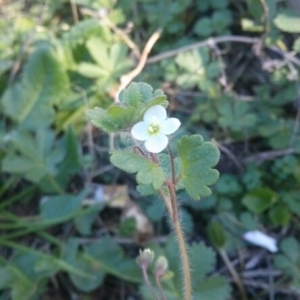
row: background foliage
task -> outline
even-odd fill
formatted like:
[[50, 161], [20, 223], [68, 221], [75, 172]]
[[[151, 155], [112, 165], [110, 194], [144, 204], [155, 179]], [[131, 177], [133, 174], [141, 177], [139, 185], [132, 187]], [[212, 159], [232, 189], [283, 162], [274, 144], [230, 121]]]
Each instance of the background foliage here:
[[[108, 152], [114, 148], [124, 148], [130, 146], [125, 134], [115, 137], [97, 130], [87, 123], [85, 111], [95, 106], [109, 107], [113, 102], [123, 78], [139, 64], [144, 46], [158, 28], [162, 29], [161, 37], [157, 40], [145, 65], [134, 80], [148, 83], [166, 94], [170, 103], [169, 113], [179, 118], [183, 124], [179, 133], [170, 143], [175, 151], [177, 138], [181, 138], [178, 145], [182, 158], [205, 150], [206, 144], [190, 153], [185, 153], [184, 144], [194, 142], [181, 136], [188, 134], [201, 134], [205, 141], [213, 141], [221, 151], [221, 160], [217, 168], [221, 175], [208, 198], [204, 182], [198, 191], [178, 191], [182, 209], [181, 216], [189, 244], [195, 282], [195, 298], [220, 300], [241, 298], [227, 267], [226, 257], [241, 278], [249, 299], [297, 299], [300, 292], [299, 224], [300, 210], [300, 102], [299, 93], [300, 13], [297, 1], [247, 0], [243, 1], [217, 0], [142, 1], [134, 0], [59, 0], [1, 1], [0, 11], [0, 160], [1, 164], [0, 187], [0, 279], [0, 299], [151, 299], [135, 260], [139, 248], [146, 246], [167, 257], [173, 277], [165, 280], [164, 287], [169, 299], [180, 299], [180, 270], [163, 203], [153, 192], [150, 185], [136, 185], [134, 179], [109, 165]], [[126, 102], [135, 98], [123, 92], [120, 96], [131, 109], [112, 107], [102, 119], [107, 133], [114, 132], [108, 118], [118, 118], [121, 128], [132, 125], [135, 103]], [[280, 249], [276, 255], [245, 243], [242, 238], [244, 231], [260, 229], [276, 238]], [[149, 91], [145, 85], [142, 91], [133, 83], [130, 93], [149, 96], [157, 104], [164, 104], [165, 97], [161, 91]], [[123, 164], [116, 150], [114, 159]], [[211, 173], [207, 181], [214, 180], [215, 173]], [[147, 225], [140, 226], [141, 217]], [[201, 161], [196, 161], [197, 167], [201, 168]], [[140, 181], [149, 184], [149, 178]], [[200, 201], [191, 200], [200, 196]]]

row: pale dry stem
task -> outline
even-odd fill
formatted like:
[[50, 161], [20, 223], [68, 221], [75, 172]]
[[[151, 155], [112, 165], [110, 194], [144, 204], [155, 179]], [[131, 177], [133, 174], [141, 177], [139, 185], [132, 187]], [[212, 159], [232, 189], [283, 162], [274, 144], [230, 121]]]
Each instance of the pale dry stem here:
[[163, 30], [159, 29], [158, 30], [154, 32], [147, 42], [144, 48], [139, 61], [136, 67], [130, 72], [122, 76], [120, 82], [121, 80], [120, 85], [117, 92], [116, 91], [115, 96], [114, 98], [115, 102], [120, 102], [119, 101], [118, 97], [120, 92], [128, 86], [132, 81], [135, 78], [140, 74], [144, 67], [146, 63], [149, 54], [151, 50], [160, 36], [162, 31]]
[[240, 292], [242, 300], [247, 300], [246, 292], [245, 291], [244, 286], [241, 279], [235, 269], [233, 265], [229, 259], [226, 252], [222, 249], [218, 250], [218, 251], [224, 262], [229, 271], [233, 278]]

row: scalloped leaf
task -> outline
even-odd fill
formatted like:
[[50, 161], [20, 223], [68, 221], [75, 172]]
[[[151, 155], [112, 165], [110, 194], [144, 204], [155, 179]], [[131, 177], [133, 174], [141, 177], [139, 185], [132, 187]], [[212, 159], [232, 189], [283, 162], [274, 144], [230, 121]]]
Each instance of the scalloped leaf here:
[[193, 135], [189, 137], [187, 136], [182, 137], [177, 143], [177, 146], [182, 167], [182, 181], [187, 192], [194, 200], [200, 200], [200, 196], [210, 196], [211, 190], [207, 187], [213, 184], [219, 179], [219, 172], [211, 167], [215, 166], [218, 162], [220, 157], [220, 152], [216, 146], [209, 142], [203, 142], [202, 136], [198, 135]]
[[86, 115], [91, 121], [93, 125], [106, 132], [111, 133], [118, 131], [127, 130], [132, 124], [141, 120], [146, 110], [155, 105], [161, 105], [166, 108], [168, 104], [166, 97], [160, 89], [153, 92], [153, 88], [149, 85], [145, 83], [140, 83], [132, 82], [127, 89], [122, 90], [119, 96], [121, 103], [113, 104], [106, 110], [99, 107], [87, 110]]
[[129, 105], [134, 107], [138, 107], [140, 105], [142, 96], [139, 89], [138, 83], [134, 82], [132, 82], [128, 87], [128, 88], [121, 91], [119, 95], [120, 102], [125, 103]]
[[115, 150], [111, 152], [111, 163], [120, 169], [130, 174], [137, 173], [136, 177], [138, 184], [147, 185], [152, 184], [153, 188], [157, 190], [161, 188], [165, 180], [165, 176], [163, 172], [160, 167], [151, 161], [144, 157], [137, 154], [130, 150]]
[[137, 83], [138, 82], [132, 82], [126, 89], [122, 90], [119, 96], [120, 102], [126, 103], [127, 104], [131, 106], [137, 107], [142, 103], [146, 103], [153, 99], [153, 89], [149, 84], [141, 82]]
[[112, 123], [108, 116], [107, 111], [99, 107], [95, 107], [92, 109], [90, 109], [85, 112], [86, 116], [90, 119], [92, 124], [98, 128], [108, 133], [113, 133], [117, 131], [117, 127], [116, 124]]
[[[142, 82], [132, 82], [127, 88], [121, 91], [119, 96], [120, 102], [125, 103], [136, 108], [144, 104], [148, 104], [146, 109], [152, 106], [158, 104], [162, 104], [159, 102], [160, 103], [153, 102], [151, 105], [149, 102], [155, 99], [160, 97], [164, 97], [163, 101], [164, 100], [166, 100], [166, 96], [164, 94], [161, 90], [155, 90], [153, 93], [153, 89], [149, 84]], [[160, 100], [155, 100], [158, 101]]]
[[135, 113], [135, 109], [132, 107], [125, 108], [121, 106], [116, 105], [112, 105], [107, 111], [107, 114], [111, 122], [116, 126], [118, 130], [123, 130], [130, 126], [133, 120]]

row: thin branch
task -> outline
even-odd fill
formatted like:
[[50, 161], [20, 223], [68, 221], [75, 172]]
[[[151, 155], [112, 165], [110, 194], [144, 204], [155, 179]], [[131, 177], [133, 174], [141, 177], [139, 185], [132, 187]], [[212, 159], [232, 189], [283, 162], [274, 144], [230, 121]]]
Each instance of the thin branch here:
[[222, 249], [218, 250], [218, 251], [228, 269], [234, 280], [240, 292], [242, 300], [247, 300], [247, 298], [245, 290], [241, 279], [235, 269], [228, 257], [226, 252]]
[[177, 49], [165, 52], [151, 57], [147, 60], [147, 64], [155, 63], [161, 60], [175, 56], [183, 52], [192, 50], [208, 46], [213, 43], [215, 44], [227, 42], [237, 42], [242, 43], [255, 44], [259, 42], [259, 38], [253, 38], [245, 36], [222, 36], [220, 37], [212, 38], [199, 42], [189, 45], [181, 47]]
[[223, 60], [221, 52], [217, 45], [212, 38], [211, 40], [210, 38], [210, 43], [209, 45], [214, 51], [216, 55], [219, 62], [220, 67], [221, 71], [221, 76], [220, 80], [219, 80], [222, 86], [224, 86], [225, 90], [228, 91], [231, 89], [231, 86], [228, 86], [228, 82], [225, 70], [225, 67], [224, 60]]
[[275, 46], [270, 46], [272, 47], [268, 47], [268, 48], [277, 53], [280, 55], [281, 55], [287, 60], [291, 62], [300, 67], [300, 60], [291, 53], [282, 51], [279, 47]]
[[73, 19], [75, 24], [78, 23], [79, 19], [78, 17], [78, 13], [76, 4], [74, 0], [69, 0], [70, 2], [71, 9], [72, 11]]
[[[178, 55], [180, 53], [209, 46], [212, 43], [218, 44], [220, 43], [233, 42], [251, 44], [258, 44], [262, 41], [258, 38], [253, 38], [245, 36], [222, 36], [220, 37], [210, 38], [206, 40], [189, 45], [181, 47], [180, 48], [165, 52], [151, 57], [147, 60], [147, 64], [155, 63], [162, 60]], [[286, 59], [291, 62], [300, 67], [300, 60], [291, 53], [282, 51], [279, 47], [272, 46], [267, 48], [281, 55]]]
[[213, 138], [212, 141], [219, 149], [227, 155], [238, 168], [242, 173], [244, 171], [244, 167], [237, 158], [232, 151], [231, 151], [226, 147]]
[[[268, 290], [271, 288], [269, 284], [257, 280], [244, 280], [243, 282], [245, 286], [249, 286], [254, 288], [258, 288], [266, 290]], [[296, 292], [291, 291], [291, 289], [290, 288], [280, 287], [275, 287], [274, 289], [277, 293], [288, 294], [286, 295], [291, 295], [295, 294], [296, 296]]]
[[263, 20], [265, 24], [265, 31], [262, 38], [263, 42], [264, 42], [266, 38], [270, 31], [270, 26], [269, 22], [270, 24], [269, 15], [269, 8], [266, 2], [266, 0], [260, 0], [261, 3], [263, 7], [264, 13]]
[[162, 30], [158, 28], [158, 30], [154, 32], [147, 42], [144, 48], [142, 53], [138, 64], [135, 69], [121, 77], [121, 82], [117, 92], [116, 93], [114, 99], [115, 97], [115, 102], [119, 102], [119, 101], [118, 97], [120, 92], [128, 86], [132, 80], [140, 74], [144, 67], [146, 63], [149, 54], [154, 45], [159, 38], [161, 34]]
[[289, 148], [281, 150], [276, 150], [261, 152], [257, 154], [246, 157], [244, 160], [245, 163], [254, 162], [252, 161], [260, 162], [273, 159], [279, 156], [282, 156], [291, 154], [295, 153], [295, 150], [292, 148]]

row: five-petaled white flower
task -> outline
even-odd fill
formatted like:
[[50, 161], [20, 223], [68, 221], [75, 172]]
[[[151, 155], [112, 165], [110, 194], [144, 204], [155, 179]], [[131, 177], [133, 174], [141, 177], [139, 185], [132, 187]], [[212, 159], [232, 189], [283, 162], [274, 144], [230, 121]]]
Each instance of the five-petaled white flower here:
[[160, 105], [156, 105], [149, 108], [144, 114], [143, 121], [139, 122], [132, 127], [131, 132], [132, 136], [137, 140], [141, 141], [145, 141], [144, 145], [147, 151], [154, 153], [158, 153], [162, 151], [167, 147], [168, 143], [168, 139], [167, 135], [174, 133], [179, 127], [181, 125], [180, 121], [176, 118], [167, 118], [167, 114], [166, 109]]
[[256, 245], [264, 248], [274, 253], [278, 251], [278, 246], [277, 248], [276, 240], [273, 238], [258, 230], [253, 230], [255, 231], [249, 231], [244, 234], [243, 237], [245, 240]]

